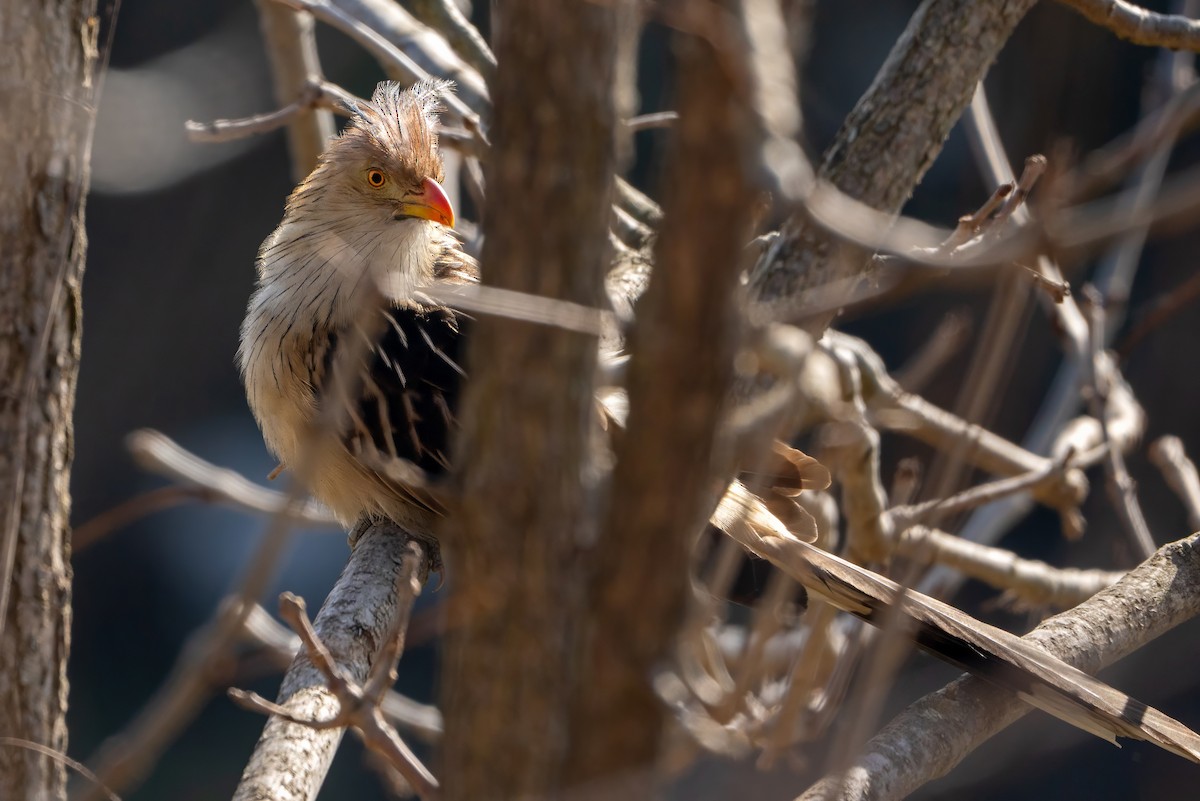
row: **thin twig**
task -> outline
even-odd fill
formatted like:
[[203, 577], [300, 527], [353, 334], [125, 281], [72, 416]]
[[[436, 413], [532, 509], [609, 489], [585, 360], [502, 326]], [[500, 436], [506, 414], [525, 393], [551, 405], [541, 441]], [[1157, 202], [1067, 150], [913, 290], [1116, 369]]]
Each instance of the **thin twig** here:
[[[863, 382], [863, 394], [871, 420], [880, 427], [906, 434], [940, 449], [949, 448], [962, 441], [971, 443], [964, 456], [968, 462], [995, 475], [1011, 476], [1048, 469], [1051, 460], [1031, 452], [984, 429], [972, 425], [916, 395], [903, 392], [888, 374], [880, 357], [863, 341], [836, 331], [830, 331], [825, 338], [839, 358], [852, 358], [860, 371]], [[1070, 469], [1060, 478], [1055, 477], [1036, 488], [1035, 497], [1055, 509], [1076, 508], [1086, 492], [1087, 482], [1080, 470]]]
[[211, 502], [218, 497], [207, 488], [192, 486], [168, 485], [135, 496], [99, 514], [72, 530], [72, 554], [78, 554], [111, 533], [152, 514], [195, 500]]
[[[308, 88], [323, 81], [317, 50], [314, 21], [310, 15], [285, 8], [269, 0], [256, 0], [264, 44], [271, 67], [276, 102], [290, 104], [277, 113], [287, 118], [276, 122], [271, 120], [262, 124], [288, 125], [288, 147], [291, 158], [293, 179], [298, 182], [314, 168], [328, 141], [335, 132], [332, 116], [326, 109], [314, 103], [298, 105], [292, 98], [299, 100]], [[193, 129], [188, 125], [189, 135]]]
[[915, 393], [920, 391], [961, 349], [969, 337], [972, 325], [970, 316], [964, 311], [948, 313], [944, 316], [935, 330], [921, 347], [903, 366], [896, 370], [894, 376], [897, 382], [905, 391]]
[[634, 132], [657, 129], [671, 128], [679, 119], [678, 113], [673, 111], [663, 111], [640, 115], [627, 120], [623, 123], [629, 131]]
[[481, 33], [464, 15], [455, 0], [409, 0], [406, 4], [417, 17], [440, 32], [457, 54], [473, 67], [485, 78], [490, 80], [494, 75], [497, 64], [495, 57]]
[[231, 119], [219, 119], [206, 122], [190, 120], [185, 123], [185, 129], [190, 139], [196, 142], [218, 143], [267, 133], [290, 123], [305, 111], [318, 108], [345, 115], [352, 113], [355, 105], [362, 102], [335, 85], [323, 80], [307, 83], [294, 100], [277, 110], [243, 118]]
[[1148, 335], [1165, 324], [1200, 299], [1200, 272], [1192, 274], [1183, 282], [1148, 304], [1148, 308], [1137, 317], [1131, 329], [1114, 349], [1122, 360], [1126, 360]]
[[1024, 559], [1006, 549], [968, 541], [945, 532], [922, 526], [913, 526], [900, 532], [895, 547], [898, 554], [923, 564], [938, 565], [986, 583], [1003, 591], [1003, 599], [1018, 609], [1067, 608], [1074, 606], [1120, 579], [1124, 572], [1093, 569], [1059, 568], [1040, 561]]
[[1194, 463], [1187, 456], [1182, 440], [1174, 436], [1164, 436], [1154, 442], [1149, 450], [1151, 460], [1161, 471], [1168, 485], [1177, 494], [1187, 510], [1189, 527], [1194, 531], [1200, 530], [1200, 476]]
[[1135, 549], [1137, 559], [1144, 559], [1154, 552], [1154, 543], [1137, 498], [1135, 485], [1127, 470], [1121, 448], [1112, 446], [1108, 421], [1110, 415], [1109, 408], [1113, 378], [1111, 371], [1115, 370], [1110, 359], [1104, 358], [1103, 345], [1106, 330], [1103, 300], [1093, 286], [1089, 285], [1083, 289], [1090, 310], [1091, 350], [1090, 368], [1087, 373], [1091, 387], [1090, 404], [1092, 416], [1100, 422], [1103, 440], [1107, 446], [1106, 473], [1106, 485], [1112, 503]]
[[[273, 665], [281, 671], [286, 671], [303, 645], [298, 636], [264, 610], [260, 605], [256, 605], [248, 619], [242, 636], [246, 642], [263, 649]], [[384, 696], [380, 705], [385, 718], [394, 725], [406, 729], [427, 742], [433, 743], [439, 740], [443, 732], [442, 716], [436, 707], [418, 702], [393, 690], [389, 690]], [[410, 620], [410, 633], [413, 626]]]
[[39, 754], [61, 763], [82, 776], [99, 792], [103, 793], [110, 801], [121, 801], [118, 795], [108, 787], [90, 770], [86, 766], [62, 752], [48, 746], [21, 738], [14, 737], [0, 736], [0, 746], [25, 749]]
[[934, 499], [921, 503], [890, 508], [888, 512], [898, 533], [917, 523], [928, 524], [947, 516], [979, 507], [1014, 494], [1029, 490], [1049, 481], [1067, 470], [1069, 460], [1060, 460], [1052, 463], [1039, 470], [972, 487], [948, 498]]
[[1156, 13], [1124, 0], [1059, 0], [1060, 3], [1073, 9], [1095, 24], [1134, 44], [1166, 48], [1172, 50], [1200, 51], [1200, 22], [1181, 15]]
[[180, 482], [186, 487], [192, 487], [207, 500], [258, 514], [275, 514], [284, 508], [291, 523], [315, 526], [336, 526], [337, 522], [324, 506], [311, 501], [288, 505], [284, 493], [267, 489], [231, 470], [213, 465], [187, 450], [160, 432], [148, 428], [130, 433], [126, 439], [126, 446], [139, 466], [148, 471]]
[[[338, 29], [358, 42], [390, 71], [409, 83], [430, 79], [430, 74], [411, 57], [381, 34], [329, 0], [270, 0], [291, 8], [308, 12], [318, 19]], [[484, 144], [479, 115], [458, 96], [448, 91], [441, 93], [440, 99], [450, 114], [462, 120], [464, 126]]]

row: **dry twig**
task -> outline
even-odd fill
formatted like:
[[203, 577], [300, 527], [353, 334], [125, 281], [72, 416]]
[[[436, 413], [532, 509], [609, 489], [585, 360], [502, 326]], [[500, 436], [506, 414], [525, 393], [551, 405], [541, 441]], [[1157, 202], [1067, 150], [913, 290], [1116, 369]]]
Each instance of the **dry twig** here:
[[1124, 0], [1058, 0], [1062, 4], [1075, 10], [1090, 21], [1135, 44], [1167, 48], [1173, 50], [1200, 51], [1200, 22], [1181, 15], [1156, 13]]
[[1187, 457], [1182, 441], [1176, 436], [1164, 436], [1154, 442], [1150, 448], [1150, 458], [1162, 472], [1168, 484], [1180, 498], [1187, 510], [1189, 527], [1194, 531], [1200, 530], [1200, 476], [1194, 463]]

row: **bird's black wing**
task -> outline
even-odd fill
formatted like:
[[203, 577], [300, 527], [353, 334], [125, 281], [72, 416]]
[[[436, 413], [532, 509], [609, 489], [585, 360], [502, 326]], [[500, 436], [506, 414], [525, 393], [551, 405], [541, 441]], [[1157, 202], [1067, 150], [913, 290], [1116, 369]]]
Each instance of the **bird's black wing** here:
[[[322, 393], [333, 392], [342, 398], [342, 437], [347, 446], [368, 468], [388, 464], [410, 470], [412, 485], [442, 474], [449, 468], [449, 443], [464, 375], [461, 367], [469, 318], [444, 307], [390, 305], [364, 315], [364, 320], [352, 329], [331, 333], [322, 374], [331, 377]], [[419, 495], [411, 499], [428, 506]], [[394, 477], [397, 471], [387, 470]]]

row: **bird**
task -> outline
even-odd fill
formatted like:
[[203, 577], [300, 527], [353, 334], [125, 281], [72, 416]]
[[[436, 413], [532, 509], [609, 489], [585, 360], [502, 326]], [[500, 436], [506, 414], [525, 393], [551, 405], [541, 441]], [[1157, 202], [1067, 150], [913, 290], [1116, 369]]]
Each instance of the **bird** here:
[[[328, 145], [313, 171], [288, 196], [282, 221], [263, 243], [257, 257], [258, 280], [245, 314], [237, 356], [250, 408], [281, 468], [297, 472], [306, 486], [346, 527], [386, 518], [415, 533], [429, 532], [443, 506], [426, 488], [426, 478], [442, 475], [448, 467], [448, 442], [464, 374], [461, 364], [469, 318], [422, 294], [436, 284], [470, 284], [478, 281], [478, 267], [453, 231], [455, 215], [443, 184], [445, 171], [436, 136], [441, 94], [451, 88], [448, 81], [426, 80], [406, 89], [393, 82], [380, 83], [369, 102], [358, 103], [350, 124]], [[405, 466], [403, 482], [395, 479], [396, 465]]]
[[[437, 133], [440, 94], [450, 90], [450, 83], [431, 79], [406, 88], [391, 82], [380, 83], [369, 102], [359, 103], [346, 130], [330, 142], [313, 171], [290, 193], [280, 225], [265, 239], [257, 258], [258, 280], [247, 307], [237, 356], [250, 408], [281, 467], [294, 471], [346, 527], [359, 531], [374, 521], [389, 520], [415, 535], [428, 538], [445, 506], [432, 481], [448, 472], [457, 401], [467, 376], [463, 364], [471, 318], [433, 298], [433, 287], [477, 284], [480, 270], [453, 232], [455, 216], [447, 195]], [[878, 625], [897, 604], [917, 642], [935, 655], [1013, 691], [1033, 705], [1102, 738], [1140, 737], [1200, 763], [1200, 738], [1186, 727], [1010, 634], [984, 624], [940, 602], [901, 589], [882, 576], [805, 543], [802, 531], [816, 531], [812, 520], [797, 507], [779, 504], [803, 490], [828, 486], [829, 472], [805, 454], [775, 443], [775, 482], [761, 495], [733, 479], [710, 520], [726, 532], [741, 526], [744, 540], [788, 541], [807, 566], [797, 574], [807, 589], [844, 610]], [[609, 403], [601, 403], [615, 428], [621, 427], [622, 400], [610, 394]], [[629, 297], [613, 299], [613, 306], [636, 306]], [[784, 524], [779, 509], [788, 508], [793, 519]], [[618, 276], [609, 287], [630, 286]]]

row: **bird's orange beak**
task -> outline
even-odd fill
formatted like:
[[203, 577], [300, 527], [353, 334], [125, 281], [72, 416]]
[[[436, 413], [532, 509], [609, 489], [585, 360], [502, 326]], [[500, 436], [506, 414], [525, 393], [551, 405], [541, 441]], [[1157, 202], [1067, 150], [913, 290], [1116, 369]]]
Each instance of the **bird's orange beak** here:
[[455, 220], [453, 209], [449, 199], [443, 187], [436, 180], [425, 178], [420, 192], [408, 196], [397, 206], [396, 217], [410, 217], [424, 219], [439, 223], [453, 228]]

